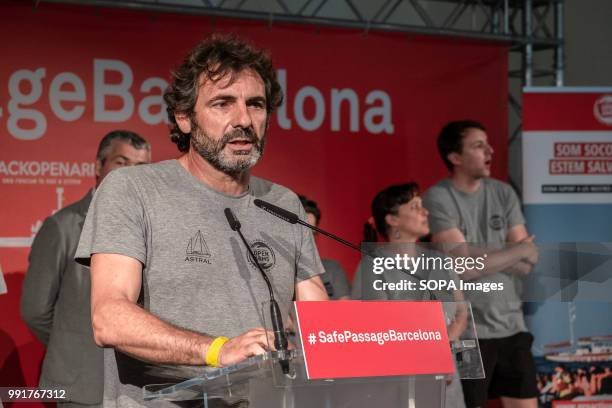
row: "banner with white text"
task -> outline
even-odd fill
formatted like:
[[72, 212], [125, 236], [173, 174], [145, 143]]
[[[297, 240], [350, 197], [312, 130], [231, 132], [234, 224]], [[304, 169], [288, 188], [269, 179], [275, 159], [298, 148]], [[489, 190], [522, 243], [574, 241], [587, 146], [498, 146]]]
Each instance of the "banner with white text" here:
[[[523, 104], [523, 189], [524, 209], [529, 229], [539, 243], [561, 242], [557, 256], [559, 263], [558, 270], [564, 277], [564, 284], [556, 289], [546, 286], [546, 292], [557, 291], [557, 301], [535, 302], [528, 306], [528, 323], [534, 335], [534, 353], [537, 365], [541, 407], [608, 407], [612, 396], [612, 303], [609, 295], [612, 291], [610, 276], [612, 241], [612, 88], [578, 88], [533, 88], [525, 90]], [[534, 273], [542, 272], [541, 264]]]

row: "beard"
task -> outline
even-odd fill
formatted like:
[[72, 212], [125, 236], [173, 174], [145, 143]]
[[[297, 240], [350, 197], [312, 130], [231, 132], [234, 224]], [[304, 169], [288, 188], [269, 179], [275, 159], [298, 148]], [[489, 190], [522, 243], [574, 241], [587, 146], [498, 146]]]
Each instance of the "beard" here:
[[[258, 139], [253, 128], [237, 128], [223, 135], [222, 139], [216, 140], [211, 138], [203, 132], [195, 122], [192, 122], [191, 145], [196, 152], [216, 169], [231, 176], [236, 176], [245, 171], [253, 167], [259, 160], [263, 154], [265, 143], [265, 134], [262, 140]], [[226, 151], [226, 145], [235, 140], [245, 140], [252, 144], [251, 148], [243, 150]]]

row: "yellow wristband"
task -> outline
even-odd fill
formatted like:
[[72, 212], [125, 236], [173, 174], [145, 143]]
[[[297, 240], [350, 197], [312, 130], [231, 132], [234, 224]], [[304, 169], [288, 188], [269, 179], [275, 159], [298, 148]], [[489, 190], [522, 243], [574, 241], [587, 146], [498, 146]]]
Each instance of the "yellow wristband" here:
[[205, 360], [206, 364], [213, 367], [218, 367], [219, 362], [218, 360], [221, 347], [230, 339], [226, 337], [220, 336], [215, 338], [208, 348], [206, 353]]

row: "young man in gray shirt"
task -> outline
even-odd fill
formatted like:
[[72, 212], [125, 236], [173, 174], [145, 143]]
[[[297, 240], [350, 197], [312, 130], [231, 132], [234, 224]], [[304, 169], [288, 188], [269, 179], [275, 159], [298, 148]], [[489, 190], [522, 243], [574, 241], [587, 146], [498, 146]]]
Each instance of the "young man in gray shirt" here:
[[280, 105], [282, 93], [269, 57], [263, 52], [234, 37], [213, 36], [198, 44], [173, 75], [173, 82], [164, 95], [171, 125], [171, 138], [183, 154], [179, 159], [117, 172], [110, 175], [97, 191], [84, 226], [76, 257], [80, 262], [91, 265], [92, 289], [92, 322], [96, 344], [106, 348], [104, 406], [171, 405], [167, 402], [144, 403], [140, 386], [159, 381], [160, 373], [167, 365], [228, 366], [269, 350], [274, 335], [263, 328], [262, 303], [269, 300], [267, 286], [242, 243], [225, 218], [224, 209], [230, 208], [241, 223], [243, 232], [270, 280], [282, 311], [287, 311], [294, 295], [297, 300], [325, 300], [327, 296], [319, 275], [323, 269], [310, 231], [281, 221], [253, 205], [253, 199], [260, 198], [305, 216], [297, 196], [288, 189], [249, 175], [262, 154], [272, 111]]
[[[424, 205], [428, 210], [433, 243], [461, 244], [454, 250], [466, 255], [487, 254], [487, 268], [482, 271], [473, 270], [460, 276], [464, 280], [473, 280], [503, 285], [503, 290], [486, 293], [475, 291], [465, 292], [466, 298], [472, 302], [475, 323], [485, 370], [486, 379], [462, 381], [467, 408], [483, 407], [489, 397], [500, 397], [505, 408], [535, 408], [537, 391], [535, 379], [535, 366], [530, 350], [532, 339], [525, 326], [521, 305], [519, 276], [530, 272], [538, 256], [537, 250], [532, 243], [533, 237], [528, 234], [517, 196], [509, 185], [489, 177], [493, 150], [488, 141], [485, 129], [480, 123], [473, 121], [458, 121], [448, 123], [442, 130], [438, 138], [438, 149], [445, 164], [451, 173], [450, 178], [441, 181], [429, 189], [424, 196]], [[518, 244], [506, 248], [506, 243]]]

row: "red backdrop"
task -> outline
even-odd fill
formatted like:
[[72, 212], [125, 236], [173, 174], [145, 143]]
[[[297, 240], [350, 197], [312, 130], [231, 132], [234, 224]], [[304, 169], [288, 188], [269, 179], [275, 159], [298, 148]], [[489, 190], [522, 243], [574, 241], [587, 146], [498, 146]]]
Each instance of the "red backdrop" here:
[[[357, 243], [374, 194], [389, 184], [414, 180], [425, 188], [447, 174], [434, 146], [437, 133], [446, 120], [471, 117], [484, 122], [496, 154], [492, 172], [498, 177], [506, 177], [507, 103], [507, 50], [497, 44], [357, 31], [260, 22], [109, 9], [42, 4], [34, 10], [29, 2], [10, 2], [0, 5], [0, 197], [0, 261], [10, 293], [0, 297], [0, 363], [5, 365], [0, 375], [0, 385], [35, 384], [42, 350], [18, 318], [18, 299], [29, 250], [27, 244], [40, 222], [57, 208], [79, 199], [93, 184], [92, 166], [99, 138], [112, 129], [123, 128], [136, 131], [152, 141], [154, 160], [176, 157], [178, 152], [169, 139], [160, 96], [171, 71], [198, 40], [215, 31], [236, 33], [270, 50], [286, 91], [285, 104], [272, 120], [269, 140], [263, 161], [256, 167], [255, 174], [287, 186], [318, 201], [323, 213], [321, 226]], [[332, 242], [320, 240], [321, 255], [338, 259], [351, 276], [359, 255]]]

